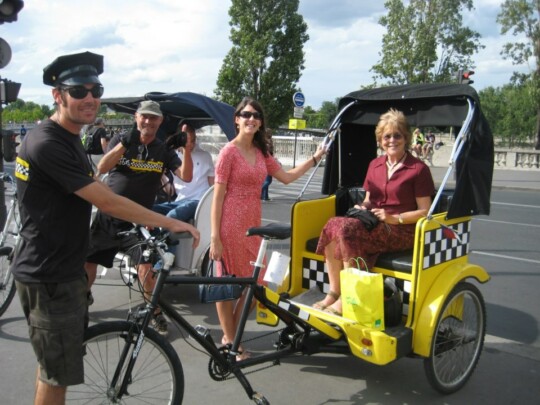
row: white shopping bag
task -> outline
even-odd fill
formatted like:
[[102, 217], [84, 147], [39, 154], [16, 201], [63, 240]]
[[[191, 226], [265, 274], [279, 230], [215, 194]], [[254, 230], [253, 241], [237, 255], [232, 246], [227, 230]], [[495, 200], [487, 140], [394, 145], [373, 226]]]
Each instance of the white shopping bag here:
[[289, 266], [290, 258], [286, 255], [276, 251], [273, 252], [264, 277], [264, 281], [280, 286], [283, 282], [287, 274]]

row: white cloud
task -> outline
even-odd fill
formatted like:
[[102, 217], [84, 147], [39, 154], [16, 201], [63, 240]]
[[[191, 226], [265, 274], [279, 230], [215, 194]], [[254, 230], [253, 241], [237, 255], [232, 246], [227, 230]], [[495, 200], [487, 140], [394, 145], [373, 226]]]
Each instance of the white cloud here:
[[[17, 22], [2, 25], [2, 36], [11, 46], [13, 53], [12, 62], [0, 72], [1, 76], [22, 83], [20, 98], [42, 104], [51, 104], [50, 89], [42, 84], [42, 68], [59, 55], [87, 50], [103, 54], [105, 58], [105, 73], [101, 76], [106, 89], [105, 97], [141, 95], [150, 91], [174, 92], [179, 91], [191, 91], [211, 96], [216, 86], [216, 80], [224, 58], [230, 47], [229, 1], [218, 0], [192, 1], [146, 0], [76, 0], [52, 2], [48, 0], [26, 1]], [[300, 0], [300, 10], [308, 25], [309, 40], [305, 46], [306, 59], [305, 68], [299, 84], [306, 96], [306, 104], [318, 108], [323, 101], [333, 100], [372, 82], [373, 73], [369, 70], [378, 61], [384, 29], [378, 24], [378, 20], [385, 10], [383, 1], [359, 2], [355, 0]], [[496, 18], [503, 0], [475, 0], [476, 11], [464, 15], [464, 22], [482, 34], [482, 41], [487, 47], [475, 57], [476, 64], [475, 87], [498, 86], [507, 83], [516, 67], [500, 56], [501, 45], [510, 39], [500, 36]]]

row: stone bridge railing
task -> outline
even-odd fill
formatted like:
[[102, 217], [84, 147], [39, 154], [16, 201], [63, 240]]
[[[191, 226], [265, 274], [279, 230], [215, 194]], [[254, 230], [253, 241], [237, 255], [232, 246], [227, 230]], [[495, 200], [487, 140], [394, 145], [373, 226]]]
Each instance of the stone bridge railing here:
[[[298, 137], [296, 141], [296, 156], [294, 156], [295, 144], [295, 139], [291, 137], [273, 136], [274, 143], [275, 155], [284, 166], [293, 166], [293, 163], [299, 163], [311, 157], [315, 151], [322, 138], [318, 137]], [[503, 169], [540, 170], [540, 151], [530, 150], [515, 150], [495, 149], [494, 160], [494, 169]], [[226, 137], [223, 135], [218, 136], [198, 135], [199, 143], [203, 149], [207, 150], [216, 158], [218, 153], [227, 141]], [[452, 148], [452, 142], [447, 139], [443, 139], [444, 145], [434, 152], [433, 156], [426, 163], [431, 166], [447, 167]]]
[[499, 150], [495, 149], [495, 168], [505, 168], [528, 169], [540, 169], [540, 151], [530, 150]]
[[[298, 136], [295, 142], [295, 138], [290, 136], [273, 136], [274, 143], [275, 155], [284, 166], [292, 166], [296, 163], [301, 162], [312, 156], [316, 149], [322, 138], [317, 136]], [[525, 149], [513, 149], [495, 148], [494, 163], [494, 169], [540, 170], [540, 151]], [[207, 127], [207, 131], [198, 134], [199, 142], [202, 148], [209, 151], [215, 159], [221, 149], [227, 142], [227, 138], [221, 132], [218, 127]], [[438, 166], [447, 167], [452, 147], [453, 140], [450, 134], [438, 135], [437, 141], [443, 141], [444, 145], [434, 152], [433, 156], [427, 163], [433, 166]], [[17, 132], [20, 127], [20, 124], [12, 124], [13, 130]], [[9, 129], [9, 125], [4, 125], [4, 129]], [[296, 148], [296, 156], [294, 153]]]

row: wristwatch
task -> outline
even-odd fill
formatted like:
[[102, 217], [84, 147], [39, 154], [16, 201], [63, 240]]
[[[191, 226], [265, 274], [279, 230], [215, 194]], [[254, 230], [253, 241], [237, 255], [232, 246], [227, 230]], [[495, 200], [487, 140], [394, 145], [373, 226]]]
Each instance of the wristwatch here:
[[400, 224], [404, 224], [403, 218], [402, 217], [400, 213], [398, 216], [398, 223]]

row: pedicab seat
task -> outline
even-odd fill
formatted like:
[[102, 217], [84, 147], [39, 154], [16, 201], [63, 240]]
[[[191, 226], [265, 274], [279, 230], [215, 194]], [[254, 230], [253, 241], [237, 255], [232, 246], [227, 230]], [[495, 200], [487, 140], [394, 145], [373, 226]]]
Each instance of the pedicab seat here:
[[[412, 271], [412, 265], [413, 249], [397, 252], [389, 252], [380, 254], [378, 258], [375, 266], [386, 269], [393, 270], [410, 274]], [[319, 237], [310, 239], [306, 243], [306, 249], [308, 252], [315, 253]]]
[[[410, 274], [412, 273], [413, 249], [395, 252], [388, 252], [380, 254], [376, 262], [375, 267]], [[355, 204], [359, 201], [363, 200], [365, 191], [361, 188], [355, 187], [343, 192], [337, 197], [336, 208], [336, 212], [344, 212], [351, 204]], [[436, 214], [447, 211], [454, 192], [454, 189], [446, 189], [442, 193], [432, 214]], [[315, 254], [319, 238], [317, 237], [307, 240], [306, 245], [306, 251]], [[347, 197], [350, 199], [345, 201], [343, 196]], [[352, 197], [354, 194], [355, 198]]]

